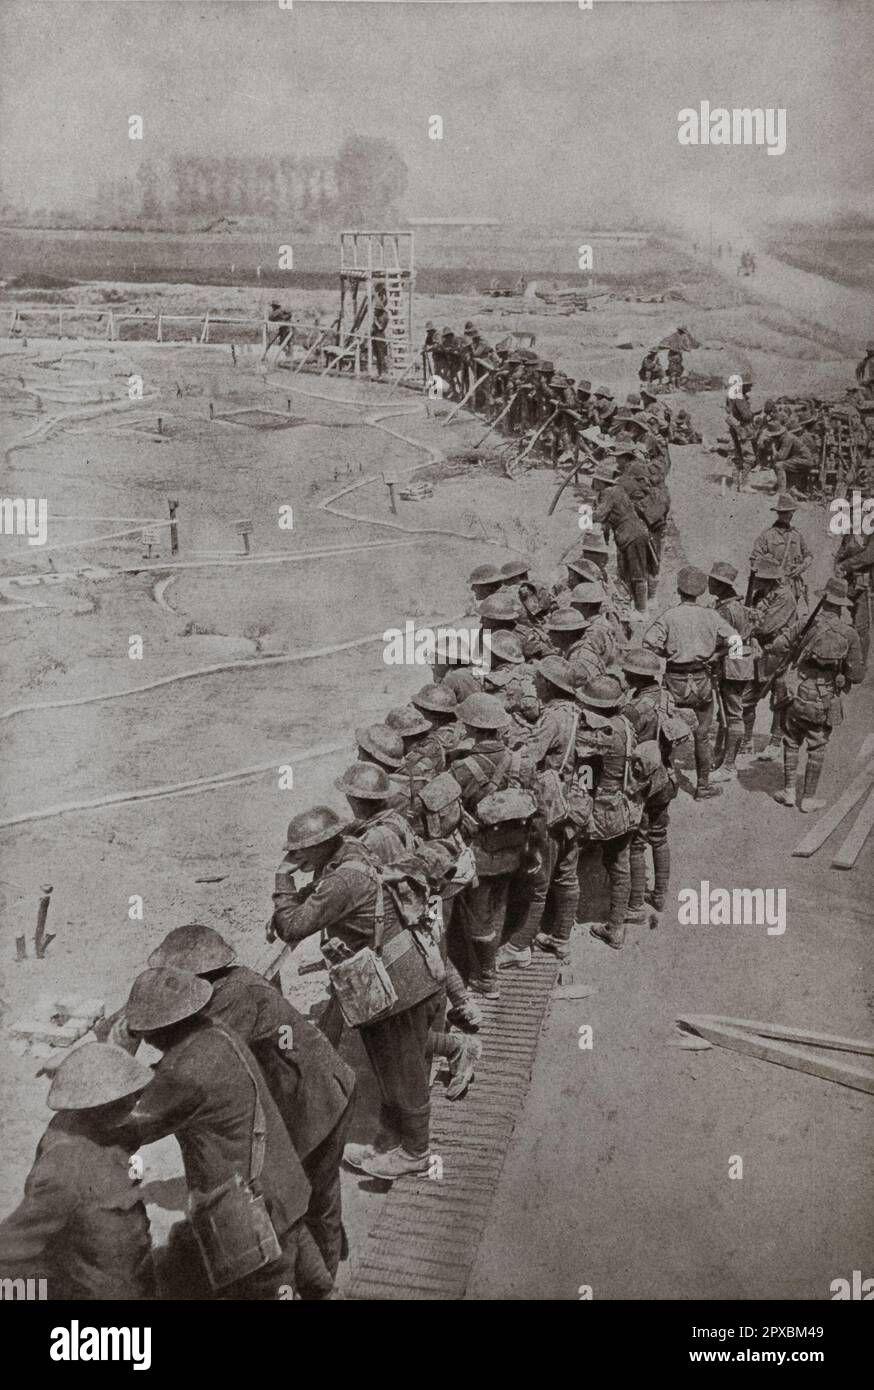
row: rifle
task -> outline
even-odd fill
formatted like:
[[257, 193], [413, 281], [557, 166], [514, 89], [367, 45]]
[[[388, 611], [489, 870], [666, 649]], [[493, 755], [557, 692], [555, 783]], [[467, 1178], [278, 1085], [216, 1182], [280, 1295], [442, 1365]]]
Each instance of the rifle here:
[[760, 700], [769, 694], [778, 676], [782, 676], [790, 667], [796, 664], [802, 652], [806, 638], [825, 601], [825, 594], [810, 614], [785, 660], [766, 678], [759, 696]]
[[556, 408], [550, 415], [546, 421], [540, 426], [527, 446], [514, 462], [521, 463], [529, 454], [538, 440], [560, 412]]
[[711, 675], [717, 722], [717, 728], [712, 760], [712, 767], [717, 768], [723, 766], [727, 744], [727, 717], [722, 689], [715, 671]]
[[443, 427], [447, 426], [474, 394], [485, 380], [493, 373], [494, 369], [492, 368], [487, 370], [483, 376], [477, 376], [467, 392], [460, 401], [459, 400], [442, 423]]
[[548, 509], [547, 516], [551, 516], [554, 512], [564, 490], [571, 481], [575, 479], [579, 471], [587, 465], [594, 465], [597, 461], [589, 450], [584, 446], [584, 456], [572, 468], [566, 477], [559, 486]]
[[485, 433], [472, 447], [478, 450], [495, 428], [509, 411], [520, 392], [520, 388], [515, 391], [507, 404], [491, 424]]

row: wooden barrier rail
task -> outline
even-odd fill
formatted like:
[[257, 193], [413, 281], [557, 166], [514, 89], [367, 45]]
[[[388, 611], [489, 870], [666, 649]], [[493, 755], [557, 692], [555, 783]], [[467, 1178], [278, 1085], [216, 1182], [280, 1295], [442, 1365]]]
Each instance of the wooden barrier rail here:
[[[226, 325], [260, 329], [262, 346], [266, 350], [269, 333], [287, 324], [290, 330], [318, 331], [317, 325], [275, 320], [260, 316], [228, 317], [200, 311], [184, 314], [147, 311], [134, 313], [118, 311], [108, 306], [102, 308], [70, 306], [15, 305], [5, 337], [15, 336], [17, 324], [30, 316], [39, 315], [49, 317], [57, 316], [59, 336], [63, 336], [64, 318], [107, 318], [106, 338], [110, 341], [118, 341], [116, 327], [123, 322], [156, 323], [156, 342], [163, 342], [163, 323], [189, 321], [198, 325], [199, 342], [208, 344], [210, 328], [216, 325]], [[47, 332], [37, 336], [50, 336]]]

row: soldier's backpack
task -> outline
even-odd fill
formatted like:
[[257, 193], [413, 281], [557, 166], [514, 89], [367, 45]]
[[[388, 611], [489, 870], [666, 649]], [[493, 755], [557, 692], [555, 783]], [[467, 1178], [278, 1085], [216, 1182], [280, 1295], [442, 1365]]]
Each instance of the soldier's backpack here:
[[593, 801], [591, 794], [592, 781], [588, 764], [577, 760], [574, 754], [580, 711], [574, 708], [571, 735], [561, 763], [558, 769], [544, 769], [538, 774], [537, 787], [539, 802], [547, 827], [551, 828], [559, 824], [570, 823], [578, 829], [586, 829], [590, 823]]
[[589, 823], [584, 829], [589, 838], [601, 841], [615, 838], [626, 833], [640, 823], [643, 807], [643, 788], [633, 764], [632, 756], [635, 744], [635, 732], [630, 722], [621, 715], [606, 718], [604, 722], [615, 732], [621, 731], [624, 741], [624, 751], [622, 785], [605, 788], [602, 784], [595, 787], [592, 812]]
[[475, 752], [468, 752], [454, 764], [459, 769], [463, 768], [468, 775], [469, 781], [463, 792], [463, 802], [467, 811], [475, 810], [476, 805], [486, 796], [508, 785], [521, 785], [525, 778], [522, 749], [512, 750], [506, 748], [493, 755]]
[[835, 727], [843, 721], [843, 711], [839, 692], [843, 685], [841, 668], [850, 648], [850, 639], [847, 634], [830, 625], [815, 627], [796, 667], [785, 674], [784, 681], [786, 697], [792, 701], [792, 714], [813, 725]]
[[455, 875], [442, 891], [442, 897], [447, 898], [454, 896], [476, 879], [476, 866], [474, 854], [461, 833], [463, 815], [461, 787], [449, 772], [445, 772], [428, 782], [418, 793], [420, 818], [425, 840], [442, 845], [455, 857]]
[[442, 839], [461, 827], [462, 815], [462, 789], [450, 772], [443, 772], [426, 783], [419, 789], [417, 800], [425, 838], [432, 840]]
[[811, 643], [806, 647], [805, 655], [807, 659], [824, 668], [837, 669], [846, 658], [850, 649], [850, 637], [833, 626], [827, 626], [814, 631]]
[[657, 709], [657, 740], [663, 740], [670, 752], [675, 744], [683, 742], [692, 737], [695, 717], [691, 711], [677, 707], [670, 692], [662, 688]]
[[537, 811], [537, 804], [531, 793], [517, 787], [509, 787], [488, 794], [477, 803], [474, 814], [478, 828], [472, 843], [477, 872], [480, 877], [490, 877], [513, 873], [519, 869], [528, 844], [531, 821]]
[[632, 772], [639, 792], [645, 803], [663, 803], [672, 799], [678, 792], [676, 777], [665, 765], [663, 760], [661, 746], [656, 738], [640, 742], [634, 750], [632, 757]]
[[[351, 1027], [358, 1027], [412, 1007], [437, 991], [446, 977], [440, 938], [440, 918], [433, 909], [428, 860], [414, 854], [392, 864], [379, 864], [361, 841], [350, 841], [360, 853], [360, 861], [374, 877], [376, 892], [372, 945], [354, 951], [335, 939], [321, 941], [333, 990], [346, 1023]], [[385, 896], [390, 898], [401, 929], [385, 941]]]
[[568, 807], [565, 792], [566, 769], [571, 758], [576, 738], [576, 733], [579, 720], [579, 710], [574, 708], [570, 736], [560, 764], [557, 769], [548, 767], [538, 771], [536, 775], [536, 790], [539, 806], [548, 829], [563, 823], [568, 819]]

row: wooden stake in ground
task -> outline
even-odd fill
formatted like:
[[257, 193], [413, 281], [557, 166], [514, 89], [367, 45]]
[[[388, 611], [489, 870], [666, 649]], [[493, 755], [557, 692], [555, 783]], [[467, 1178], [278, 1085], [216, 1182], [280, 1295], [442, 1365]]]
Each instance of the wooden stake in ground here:
[[251, 553], [250, 536], [254, 529], [252, 519], [239, 519], [235, 524], [235, 531], [241, 536], [243, 544], [243, 554], [248, 557]]
[[42, 885], [40, 890], [42, 895], [40, 900], [34, 940], [35, 954], [38, 959], [44, 958], [46, 949], [53, 939], [54, 935], [46, 933], [46, 922], [51, 896], [53, 889], [52, 885]]
[[874, 777], [874, 762], [870, 762], [852, 781], [839, 799], [821, 818], [794, 848], [791, 854], [798, 857], [809, 857], [817, 851], [868, 790]]
[[398, 480], [396, 474], [383, 471], [383, 482], [388, 486], [390, 507], [393, 514], [398, 514], [396, 489]]
[[869, 834], [874, 826], [874, 790], [871, 790], [852, 829], [831, 862], [832, 867], [851, 870]]

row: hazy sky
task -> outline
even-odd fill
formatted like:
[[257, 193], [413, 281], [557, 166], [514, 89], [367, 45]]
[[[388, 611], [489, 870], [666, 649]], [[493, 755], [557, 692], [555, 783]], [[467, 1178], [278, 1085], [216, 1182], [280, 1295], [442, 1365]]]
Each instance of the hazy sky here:
[[[870, 83], [874, 59], [874, 0], [596, 0], [590, 13], [566, 3], [324, 3], [296, 0], [290, 12], [274, 0], [0, 0], [0, 174], [7, 196], [33, 205], [73, 203], [102, 177], [132, 171], [144, 155], [332, 153], [348, 131], [394, 139], [411, 171], [405, 211], [412, 215], [483, 215], [515, 220], [586, 220], [634, 211], [644, 218], [709, 198], [742, 218], [761, 211], [812, 213], [820, 206], [870, 206], [874, 184], [874, 127]], [[760, 148], [684, 148], [677, 143], [677, 112], [704, 99], [721, 106], [784, 106], [787, 113], [787, 152], [775, 158]], [[128, 140], [128, 115], [144, 117], [144, 142]], [[445, 123], [442, 143], [428, 139], [428, 117], [438, 113]]]

